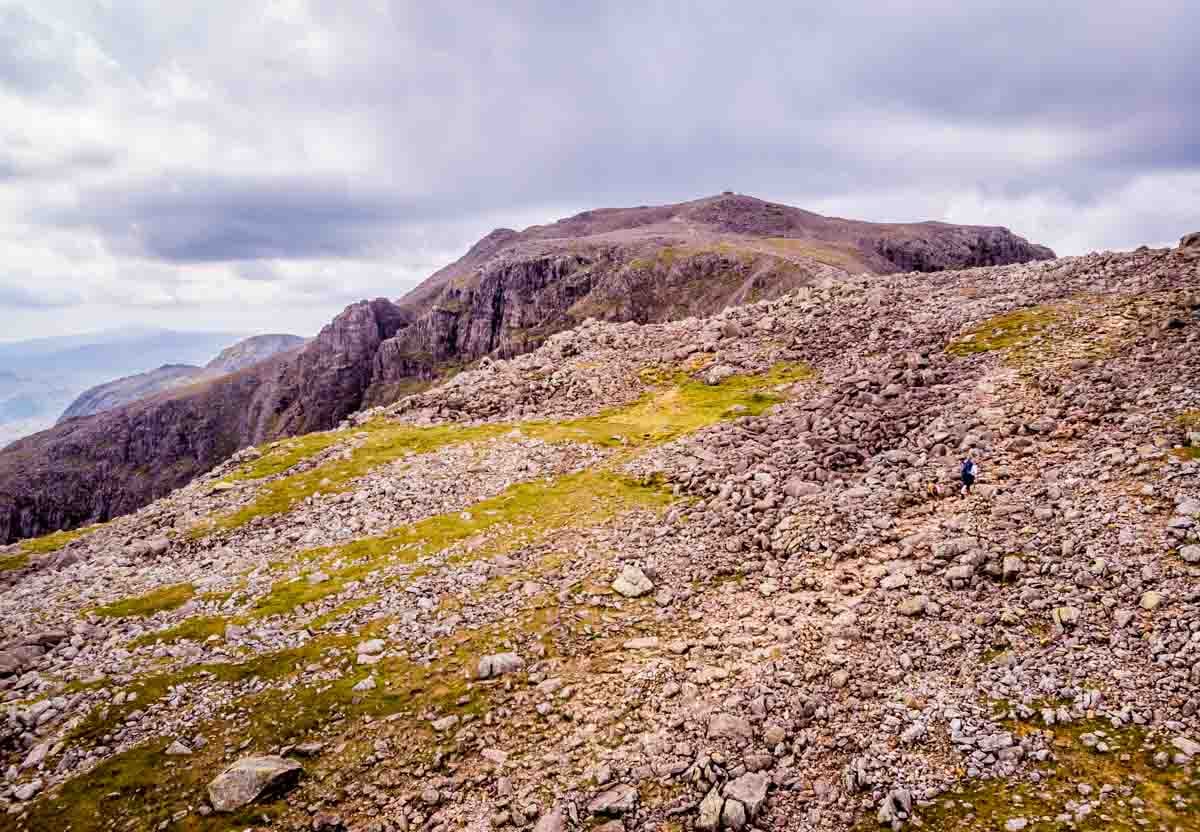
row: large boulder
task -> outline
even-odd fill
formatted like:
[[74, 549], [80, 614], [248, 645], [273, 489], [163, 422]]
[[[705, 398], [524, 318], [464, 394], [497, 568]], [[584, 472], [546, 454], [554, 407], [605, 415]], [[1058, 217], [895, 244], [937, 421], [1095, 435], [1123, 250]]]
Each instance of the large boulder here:
[[264, 794], [282, 791], [295, 784], [304, 770], [299, 763], [277, 756], [243, 757], [215, 778], [208, 786], [209, 801], [216, 812], [232, 812], [251, 803]]

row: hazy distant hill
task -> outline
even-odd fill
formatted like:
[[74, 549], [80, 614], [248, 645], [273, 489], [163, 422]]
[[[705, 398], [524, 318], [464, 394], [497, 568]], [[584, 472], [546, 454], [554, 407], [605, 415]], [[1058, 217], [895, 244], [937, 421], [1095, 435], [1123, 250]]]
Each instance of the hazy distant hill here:
[[168, 364], [202, 364], [245, 335], [226, 332], [182, 332], [163, 329], [123, 328], [89, 334], [47, 337], [0, 344], [0, 446], [52, 426], [63, 411], [80, 393], [98, 384]]
[[107, 382], [90, 388], [78, 396], [64, 411], [58, 421], [87, 416], [106, 411], [163, 391], [196, 383], [205, 379], [213, 378], [251, 366], [284, 351], [300, 346], [306, 340], [302, 337], [288, 334], [267, 334], [247, 338], [223, 349], [219, 355], [203, 367], [186, 364], [165, 364], [155, 369]]

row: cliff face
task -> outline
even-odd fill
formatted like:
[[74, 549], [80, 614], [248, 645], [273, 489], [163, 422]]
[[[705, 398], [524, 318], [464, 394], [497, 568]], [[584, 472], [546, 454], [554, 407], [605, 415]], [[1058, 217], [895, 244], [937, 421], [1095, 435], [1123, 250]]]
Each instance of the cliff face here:
[[378, 300], [352, 305], [298, 352], [286, 352], [248, 368], [161, 393], [87, 418], [75, 419], [13, 444], [0, 453], [0, 540], [9, 541], [108, 519], [136, 509], [182, 485], [246, 445], [330, 426], [358, 407], [369, 376], [373, 352], [383, 338], [393, 332], [401, 310], [389, 301]]
[[101, 520], [129, 512], [180, 486], [246, 445], [330, 427], [363, 406], [388, 403], [448, 370], [488, 355], [507, 358], [537, 348], [547, 337], [592, 317], [612, 321], [654, 322], [714, 313], [728, 306], [776, 297], [794, 288], [861, 272], [922, 271], [1047, 259], [1054, 254], [1003, 229], [929, 223], [882, 225], [830, 218], [744, 196], [726, 195], [677, 205], [593, 211], [526, 231], [496, 230], [399, 301], [380, 299], [352, 304], [308, 344], [242, 370], [56, 427], [0, 451], [0, 542]]

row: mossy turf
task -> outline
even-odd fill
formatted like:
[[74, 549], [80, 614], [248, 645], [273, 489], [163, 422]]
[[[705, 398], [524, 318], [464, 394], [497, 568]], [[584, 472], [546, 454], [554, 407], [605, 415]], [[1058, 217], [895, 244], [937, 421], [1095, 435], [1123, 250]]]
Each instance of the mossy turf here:
[[282, 444], [242, 470], [238, 476], [253, 479], [283, 473], [305, 459], [341, 441], [363, 434], [358, 445], [346, 453], [312, 468], [268, 481], [253, 501], [237, 511], [196, 526], [190, 534], [198, 537], [215, 530], [237, 528], [257, 518], [287, 512], [314, 493], [336, 493], [350, 487], [353, 481], [373, 469], [412, 454], [427, 453], [455, 444], [485, 441], [518, 429], [524, 435], [553, 442], [572, 441], [608, 446], [664, 442], [728, 417], [758, 414], [783, 397], [773, 389], [813, 377], [813, 370], [801, 363], [779, 363], [765, 373], [733, 376], [716, 385], [707, 385], [676, 371], [656, 371], [646, 378], [654, 388], [635, 403], [588, 417], [560, 422], [525, 422], [467, 426], [445, 425], [423, 427], [381, 420], [352, 431], [313, 434]]
[[427, 453], [445, 446], [492, 438], [512, 428], [500, 425], [419, 427], [395, 422], [379, 421], [353, 431], [305, 436], [295, 440], [297, 445], [264, 456], [246, 469], [245, 478], [270, 476], [285, 471], [336, 442], [349, 439], [356, 433], [367, 434], [360, 444], [346, 453], [313, 468], [273, 480], [264, 485], [256, 499], [236, 512], [199, 525], [192, 530], [192, 536], [200, 536], [214, 530], [237, 528], [258, 517], [285, 513], [316, 492], [334, 493], [344, 490], [352, 480], [362, 476], [372, 469], [411, 454]]
[[194, 587], [190, 584], [178, 584], [160, 588], [140, 596], [133, 597], [99, 607], [94, 611], [97, 615], [108, 617], [146, 617], [159, 612], [178, 608], [194, 596]]
[[56, 551], [73, 541], [96, 529], [97, 525], [93, 525], [72, 530], [56, 532], [39, 537], [25, 540], [20, 543], [21, 550], [29, 554], [45, 554]]
[[25, 553], [17, 553], [17, 554], [0, 557], [0, 572], [16, 570], [23, 568], [29, 564], [30, 560], [29, 554]]
[[[277, 681], [292, 678], [300, 668], [319, 666], [334, 678], [287, 685], [240, 698], [224, 712], [196, 730], [210, 741], [191, 756], [177, 760], [163, 754], [170, 738], [154, 738], [66, 782], [59, 791], [30, 805], [22, 830], [58, 829], [87, 832], [115, 829], [149, 832], [163, 827], [188, 832], [213, 832], [262, 826], [262, 817], [277, 818], [289, 810], [285, 801], [256, 803], [237, 814], [201, 816], [195, 812], [207, 783], [237, 756], [275, 752], [282, 746], [319, 737], [324, 732], [341, 730], [365, 716], [400, 718], [394, 728], [406, 738], [401, 753], [426, 765], [441, 746], [424, 718], [430, 711], [476, 717], [489, 706], [496, 687], [473, 681], [471, 672], [480, 655], [497, 651], [517, 641], [539, 641], [553, 652], [556, 637], [587, 618], [564, 616], [557, 606], [531, 607], [504, 623], [456, 633], [431, 646], [432, 661], [418, 663], [393, 655], [367, 669], [353, 664], [353, 643], [378, 631], [370, 626], [354, 635], [319, 636], [301, 647], [260, 656], [242, 664], [201, 666], [139, 682], [137, 702], [97, 713], [71, 740], [100, 742], [135, 708], [145, 708], [176, 685], [208, 682]], [[323, 771], [342, 769], [344, 762], [334, 750], [326, 757], [304, 761], [308, 775], [320, 779]], [[376, 678], [375, 689], [355, 692], [354, 686], [368, 676]]]
[[[1039, 832], [1062, 829], [1109, 830], [1169, 829], [1184, 832], [1200, 831], [1200, 775], [1191, 767], [1155, 767], [1151, 761], [1157, 748], [1140, 728], [1115, 730], [1106, 722], [1088, 721], [1046, 729], [1023, 722], [1011, 726], [1019, 736], [1038, 729], [1049, 732], [1054, 761], [1037, 766], [1040, 782], [1014, 779], [981, 779], [941, 794], [927, 806], [917, 808], [915, 814], [925, 829], [941, 832], [992, 832], [1004, 829], [1007, 820], [1020, 817], [1027, 819], [1026, 831]], [[1075, 820], [1073, 808], [1084, 802], [1099, 800], [1103, 786], [1112, 789], [1086, 817]], [[1086, 733], [1097, 733], [1110, 748], [1102, 753], [1087, 747], [1080, 738]], [[864, 821], [860, 829], [877, 828], [872, 817]], [[1061, 815], [1072, 816], [1072, 823], [1062, 824], [1055, 819]], [[1079, 790], [1080, 784], [1092, 787], [1085, 797]]]
[[790, 238], [767, 238], [761, 242], [771, 249], [785, 255], [801, 256], [854, 273], [869, 272], [872, 270], [863, 262], [859, 253], [849, 247], [845, 249], [814, 241]]
[[947, 353], [958, 356], [967, 356], [980, 353], [1023, 347], [1027, 345], [1061, 319], [1057, 310], [1046, 307], [1033, 307], [1015, 311], [989, 319], [974, 329], [951, 342], [946, 348]]
[[214, 635], [222, 637], [229, 620], [223, 617], [215, 616], [197, 616], [186, 620], [178, 625], [165, 630], [149, 633], [138, 638], [131, 645], [135, 647], [160, 643], [169, 644], [184, 640], [203, 641]]
[[436, 515], [381, 535], [360, 539], [344, 545], [310, 550], [301, 557], [326, 566], [327, 580], [311, 584], [306, 577], [276, 583], [269, 594], [258, 601], [252, 614], [259, 618], [288, 613], [296, 608], [342, 591], [349, 582], [359, 580], [388, 563], [409, 563], [467, 540], [487, 535], [488, 543], [471, 548], [472, 557], [511, 549], [567, 525], [584, 526], [602, 522], [626, 510], [666, 506], [673, 498], [660, 485], [639, 483], [604, 470], [589, 470], [548, 480], [519, 483], [465, 511]]

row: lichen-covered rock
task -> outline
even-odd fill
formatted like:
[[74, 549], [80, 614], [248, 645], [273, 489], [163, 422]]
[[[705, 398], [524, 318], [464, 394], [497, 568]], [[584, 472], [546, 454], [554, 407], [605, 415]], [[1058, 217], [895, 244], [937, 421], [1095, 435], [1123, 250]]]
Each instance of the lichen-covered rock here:
[[208, 796], [213, 809], [218, 812], [231, 812], [250, 804], [265, 793], [284, 790], [297, 781], [303, 772], [303, 768], [299, 763], [277, 756], [244, 757], [219, 774], [208, 786]]

